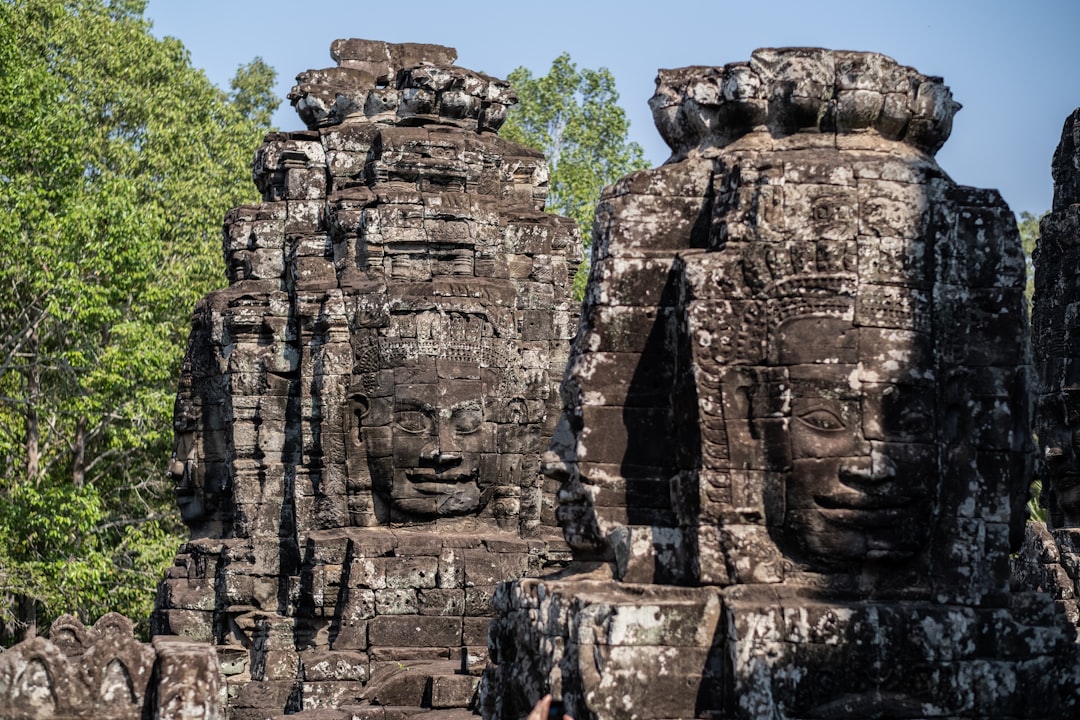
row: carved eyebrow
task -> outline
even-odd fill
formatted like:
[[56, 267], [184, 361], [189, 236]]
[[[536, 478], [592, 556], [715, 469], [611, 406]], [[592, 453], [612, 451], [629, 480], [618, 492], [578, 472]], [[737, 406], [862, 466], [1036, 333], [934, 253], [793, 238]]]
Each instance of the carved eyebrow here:
[[453, 412], [460, 410], [472, 410], [481, 411], [482, 409], [480, 402], [476, 400], [467, 400], [455, 404], [451, 406], [450, 411]]
[[421, 400], [410, 398], [400, 398], [395, 400], [394, 411], [400, 411], [417, 410], [428, 413], [433, 413], [436, 409], [433, 405]]

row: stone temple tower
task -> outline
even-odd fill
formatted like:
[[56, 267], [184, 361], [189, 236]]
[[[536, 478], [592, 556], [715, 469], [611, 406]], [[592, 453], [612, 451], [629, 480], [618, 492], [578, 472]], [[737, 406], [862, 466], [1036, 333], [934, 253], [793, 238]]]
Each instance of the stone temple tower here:
[[549, 174], [542, 155], [496, 135], [516, 97], [505, 82], [455, 66], [455, 51], [439, 46], [338, 39], [330, 48], [337, 67], [300, 73], [290, 98], [308, 130], [269, 134], [255, 156], [254, 179], [264, 201], [229, 212], [223, 232], [229, 286], [206, 297], [196, 308], [175, 411], [176, 450], [170, 469], [191, 535], [159, 589], [154, 633], [203, 639], [218, 646], [231, 717], [254, 717], [376, 700], [383, 705], [464, 707], [471, 699], [486, 657], [486, 638], [495, 583], [561, 566], [569, 556], [553, 518], [555, 481], [539, 474], [539, 459], [558, 419], [558, 385], [578, 316], [570, 289], [582, 248], [573, 222], [543, 212]]
[[757, 50], [748, 62], [660, 71], [651, 105], [658, 129], [674, 153], [663, 166], [628, 176], [606, 191], [597, 209], [590, 283], [562, 391], [564, 409], [544, 470], [560, 482], [558, 515], [574, 557], [573, 573], [509, 583], [500, 590], [482, 706], [485, 718], [517, 717], [546, 691], [562, 698], [574, 718], [963, 718], [1076, 716], [1079, 699], [1074, 629], [1045, 594], [1011, 590], [1009, 556], [1022, 541], [1032, 457], [1024, 261], [1013, 215], [996, 192], [956, 185], [932, 159], [949, 134], [956, 104], [944, 83], [875, 53], [792, 48]]

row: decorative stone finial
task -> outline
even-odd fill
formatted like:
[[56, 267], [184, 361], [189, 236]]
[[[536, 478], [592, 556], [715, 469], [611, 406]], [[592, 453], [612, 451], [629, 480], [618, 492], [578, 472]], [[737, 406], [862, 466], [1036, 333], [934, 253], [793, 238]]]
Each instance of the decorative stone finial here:
[[700, 146], [721, 147], [754, 130], [762, 129], [779, 138], [797, 133], [851, 133], [873, 131], [885, 139], [906, 143], [933, 156], [951, 133], [952, 117], [960, 108], [940, 77], [928, 77], [881, 54], [808, 48], [756, 49], [749, 62], [733, 63], [720, 67], [692, 67], [658, 71], [656, 92], [650, 102], [657, 128], [677, 158]]
[[496, 132], [505, 120], [507, 107], [517, 102], [516, 96], [505, 81], [452, 65], [456, 58], [456, 51], [450, 47], [410, 43], [400, 44], [354, 39], [338, 39], [331, 44], [331, 55], [338, 67], [301, 72], [288, 96], [304, 123], [311, 129], [338, 124], [353, 119], [398, 124], [444, 124], [483, 131]]

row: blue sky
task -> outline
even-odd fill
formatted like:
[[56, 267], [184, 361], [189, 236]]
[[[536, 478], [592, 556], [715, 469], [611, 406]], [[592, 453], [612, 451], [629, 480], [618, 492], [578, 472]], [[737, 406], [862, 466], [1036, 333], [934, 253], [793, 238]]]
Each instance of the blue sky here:
[[[146, 14], [154, 23], [154, 33], [178, 37], [211, 80], [225, 88], [238, 66], [260, 55], [279, 72], [278, 93], [284, 98], [297, 72], [333, 65], [327, 48], [335, 37], [357, 37], [395, 42], [429, 42], [457, 47], [459, 65], [502, 77], [521, 64], [542, 75], [556, 56], [566, 50], [579, 66], [610, 68], [631, 121], [631, 135], [654, 165], [666, 160], [667, 150], [653, 126], [646, 102], [653, 92], [656, 68], [722, 64], [748, 59], [753, 48], [801, 45], [882, 52], [928, 75], [942, 75], [963, 107], [956, 118], [951, 139], [937, 156], [940, 164], [958, 183], [999, 189], [1015, 212], [1048, 210], [1052, 196], [1050, 161], [1066, 115], [1080, 104], [1080, 3], [1076, 0], [935, 0], [910, 0], [894, 3], [829, 0], [711, 0], [658, 0], [652, 3], [550, 0], [538, 3], [488, 2], [480, 0], [334, 0], [285, 2], [280, 0], [150, 0]], [[282, 130], [300, 129], [303, 125], [285, 100], [273, 121]]]

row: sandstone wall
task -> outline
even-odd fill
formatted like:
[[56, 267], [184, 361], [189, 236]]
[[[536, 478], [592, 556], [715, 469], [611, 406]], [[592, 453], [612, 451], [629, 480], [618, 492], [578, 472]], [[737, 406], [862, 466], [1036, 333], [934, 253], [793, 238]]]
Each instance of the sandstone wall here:
[[171, 465], [183, 516], [193, 533], [160, 587], [153, 632], [213, 642], [221, 656], [231, 717], [242, 718], [366, 702], [417, 707], [464, 707], [470, 703], [483, 663], [495, 584], [564, 565], [570, 556], [554, 525], [554, 482], [539, 475], [539, 458], [557, 418], [557, 388], [578, 316], [570, 285], [582, 250], [573, 222], [543, 212], [549, 173], [542, 155], [495, 135], [515, 97], [505, 82], [455, 66], [452, 48], [339, 39], [330, 48], [337, 67], [300, 73], [290, 97], [308, 130], [269, 134], [255, 155], [254, 178], [264, 202], [235, 209], [225, 219], [224, 248], [230, 286], [207, 297], [196, 308], [176, 406], [176, 453]]
[[957, 186], [932, 158], [948, 137], [956, 104], [945, 84], [881, 55], [810, 48], [758, 49], [748, 62], [660, 71], [652, 104], [657, 126], [674, 153], [664, 166], [627, 176], [605, 192], [597, 209], [592, 273], [562, 392], [565, 404], [545, 470], [562, 481], [558, 514], [575, 559], [574, 572], [501, 586], [481, 707], [485, 718], [519, 717], [546, 691], [562, 698], [574, 718], [1062, 717], [1075, 714], [1079, 699], [1074, 626], [1045, 593], [1013, 588], [1008, 556], [1022, 543], [1033, 452], [1023, 257], [1014, 218], [996, 191]]

